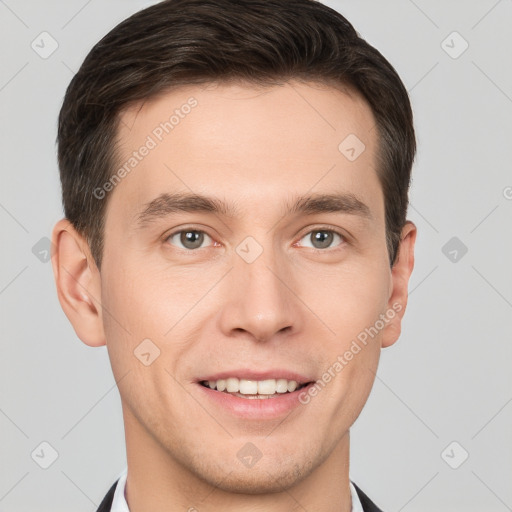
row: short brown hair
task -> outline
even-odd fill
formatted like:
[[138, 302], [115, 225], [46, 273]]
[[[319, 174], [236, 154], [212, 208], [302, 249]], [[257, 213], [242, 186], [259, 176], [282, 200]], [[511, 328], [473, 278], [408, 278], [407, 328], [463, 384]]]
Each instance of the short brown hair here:
[[387, 246], [391, 265], [395, 262], [400, 241], [401, 230], [406, 220], [411, 169], [416, 149], [412, 112], [407, 91], [392, 65], [378, 51], [359, 36], [353, 27], [341, 14], [314, 0], [166, 0], [136, 13], [116, 26], [93, 47], [67, 89], [59, 116], [58, 135], [58, 157], [65, 215], [88, 242], [98, 267], [101, 263], [106, 200], [98, 199], [93, 191], [104, 184], [113, 175], [116, 162], [116, 138], [120, 113], [131, 104], [183, 85], [236, 81], [270, 85], [293, 79], [352, 87], [360, 93], [370, 105], [376, 121], [379, 140], [377, 173], [384, 193]]

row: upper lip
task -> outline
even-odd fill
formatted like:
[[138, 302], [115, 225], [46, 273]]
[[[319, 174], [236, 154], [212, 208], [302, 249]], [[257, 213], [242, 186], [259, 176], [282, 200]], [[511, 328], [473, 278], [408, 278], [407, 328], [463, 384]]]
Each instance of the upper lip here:
[[313, 379], [293, 371], [282, 369], [278, 369], [259, 371], [248, 369], [236, 369], [234, 370], [227, 370], [199, 378], [197, 382], [208, 381], [215, 381], [232, 377], [249, 380], [254, 380], [258, 381], [270, 379], [285, 379], [290, 381], [293, 380], [300, 384], [312, 382], [316, 379]]

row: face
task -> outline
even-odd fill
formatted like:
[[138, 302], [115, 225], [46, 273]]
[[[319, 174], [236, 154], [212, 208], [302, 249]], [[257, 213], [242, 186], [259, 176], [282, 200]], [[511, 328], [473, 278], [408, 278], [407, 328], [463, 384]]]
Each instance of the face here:
[[121, 393], [128, 451], [157, 446], [161, 457], [188, 474], [226, 490], [251, 493], [270, 492], [296, 484], [348, 447], [348, 431], [368, 398], [382, 346], [393, 343], [404, 304], [397, 300], [401, 283], [394, 279], [386, 246], [383, 193], [376, 172], [377, 131], [371, 110], [355, 92], [349, 94], [324, 86], [291, 82], [285, 86], [213, 85], [181, 88], [123, 112], [119, 132], [119, 168], [126, 166], [110, 195], [106, 213], [104, 248], [100, 279], [103, 329], [112, 366]]

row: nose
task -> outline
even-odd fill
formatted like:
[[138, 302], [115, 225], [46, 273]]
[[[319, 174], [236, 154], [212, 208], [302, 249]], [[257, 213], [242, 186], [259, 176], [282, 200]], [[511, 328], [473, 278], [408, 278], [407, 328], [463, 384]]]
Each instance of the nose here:
[[222, 309], [220, 313], [220, 326], [223, 333], [229, 337], [243, 337], [260, 341], [264, 341], [279, 337], [286, 337], [299, 331], [304, 313], [300, 311], [300, 301], [294, 292], [294, 282], [291, 271], [284, 260], [280, 260], [270, 255], [270, 251], [264, 251], [255, 261], [248, 263], [243, 258], [236, 256], [233, 270], [228, 275], [224, 290], [225, 294]]

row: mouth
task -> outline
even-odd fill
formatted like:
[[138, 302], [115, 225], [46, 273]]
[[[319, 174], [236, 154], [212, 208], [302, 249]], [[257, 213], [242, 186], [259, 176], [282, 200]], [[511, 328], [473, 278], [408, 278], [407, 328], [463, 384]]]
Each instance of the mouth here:
[[301, 397], [310, 387], [316, 383], [315, 379], [290, 370], [277, 368], [264, 370], [257, 370], [246, 368], [238, 368], [201, 376], [194, 381], [199, 392], [198, 396], [200, 401], [204, 403], [206, 408], [213, 407], [220, 413], [240, 419], [259, 422], [285, 418], [295, 409], [300, 415], [305, 414], [309, 407], [304, 407]]
[[234, 377], [214, 380], [205, 380], [199, 381], [199, 384], [206, 388], [222, 393], [244, 399], [267, 399], [276, 398], [299, 391], [314, 381], [308, 381], [304, 382], [282, 378], [273, 378], [261, 380], [246, 379]]

